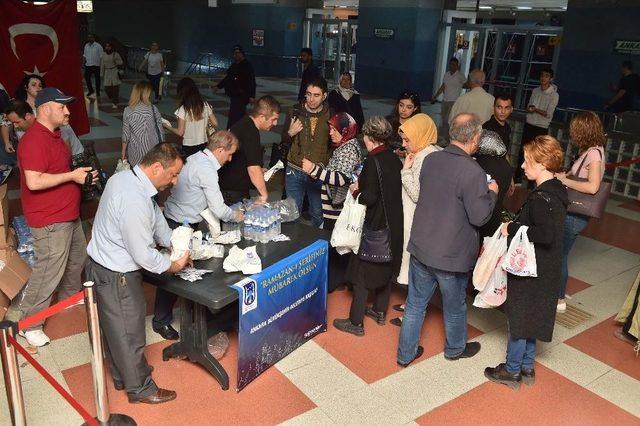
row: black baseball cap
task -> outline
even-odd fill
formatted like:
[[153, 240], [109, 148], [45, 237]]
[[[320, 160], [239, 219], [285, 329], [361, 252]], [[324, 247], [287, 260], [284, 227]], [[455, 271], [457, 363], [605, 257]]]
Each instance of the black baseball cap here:
[[68, 104], [74, 101], [75, 97], [65, 95], [63, 92], [56, 88], [50, 87], [46, 87], [40, 91], [36, 97], [35, 102], [35, 107], [37, 108], [42, 105], [49, 102], [54, 102], [62, 104]]

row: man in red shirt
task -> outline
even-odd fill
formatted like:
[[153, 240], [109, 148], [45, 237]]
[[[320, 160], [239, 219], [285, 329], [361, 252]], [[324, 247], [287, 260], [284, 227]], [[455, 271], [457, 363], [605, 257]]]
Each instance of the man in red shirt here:
[[[32, 315], [48, 307], [53, 293], [60, 286], [58, 296], [61, 301], [81, 289], [81, 274], [86, 258], [86, 243], [80, 219], [81, 185], [91, 171], [90, 166], [71, 170], [71, 152], [60, 135], [59, 127], [68, 124], [70, 113], [66, 105], [75, 100], [54, 88], [45, 88], [36, 96], [37, 119], [22, 138], [18, 147], [22, 210], [33, 236], [36, 259], [31, 276], [21, 292], [13, 301], [6, 315], [7, 320], [18, 321], [23, 317]], [[42, 346], [49, 343], [49, 339], [42, 330], [42, 322], [20, 333], [33, 346]]]

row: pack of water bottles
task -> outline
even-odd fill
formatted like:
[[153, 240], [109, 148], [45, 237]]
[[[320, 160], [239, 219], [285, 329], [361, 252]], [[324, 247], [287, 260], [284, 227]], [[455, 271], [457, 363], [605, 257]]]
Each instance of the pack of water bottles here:
[[18, 240], [17, 251], [22, 259], [32, 268], [35, 262], [35, 256], [33, 244], [34, 242], [30, 229], [25, 220], [24, 216], [17, 216], [13, 218], [12, 224]]
[[247, 240], [265, 243], [270, 241], [281, 233], [281, 219], [278, 209], [265, 205], [256, 205], [245, 211], [243, 226], [243, 237]]

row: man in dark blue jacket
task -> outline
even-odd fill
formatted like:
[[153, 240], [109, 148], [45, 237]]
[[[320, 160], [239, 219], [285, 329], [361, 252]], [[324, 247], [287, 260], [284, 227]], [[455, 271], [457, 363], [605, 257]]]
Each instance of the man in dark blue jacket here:
[[442, 298], [446, 339], [444, 357], [449, 360], [473, 357], [480, 349], [480, 342], [467, 342], [466, 301], [466, 286], [478, 255], [479, 243], [477, 227], [482, 226], [490, 219], [497, 199], [498, 185], [490, 179], [471, 156], [478, 148], [482, 127], [479, 118], [473, 114], [463, 113], [456, 116], [451, 123], [450, 134], [451, 143], [443, 150], [427, 156], [423, 163], [420, 176], [420, 193], [414, 216], [408, 250], [411, 254], [409, 277], [409, 290], [403, 318], [397, 360], [398, 364], [404, 367], [423, 354], [424, 348], [418, 345], [427, 305], [438, 285]]
[[321, 76], [320, 70], [314, 65], [313, 60], [313, 54], [311, 48], [302, 48], [300, 54], [300, 61], [304, 68], [301, 79], [301, 83], [298, 96], [298, 100], [303, 102], [305, 101], [306, 89], [309, 83], [317, 77]]
[[256, 83], [254, 70], [251, 64], [246, 58], [241, 46], [235, 45], [233, 51], [234, 63], [230, 66], [224, 79], [217, 84], [217, 88], [222, 88], [230, 99], [230, 109], [228, 114], [227, 131], [246, 114], [246, 108], [249, 103], [253, 103], [256, 95]]

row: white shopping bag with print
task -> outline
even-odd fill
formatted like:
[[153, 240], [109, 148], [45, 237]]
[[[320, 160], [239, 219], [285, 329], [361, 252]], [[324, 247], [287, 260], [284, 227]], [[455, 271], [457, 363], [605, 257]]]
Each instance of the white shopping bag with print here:
[[483, 290], [489, 281], [495, 269], [499, 269], [499, 261], [505, 253], [507, 249], [507, 239], [501, 233], [501, 227], [500, 225], [491, 237], [485, 237], [483, 244], [482, 251], [477, 261], [473, 271], [472, 281], [475, 289], [481, 291]]
[[537, 277], [537, 267], [534, 244], [529, 241], [527, 234], [528, 226], [521, 226], [512, 240], [502, 262], [502, 269], [511, 274], [524, 277]]
[[349, 191], [345, 200], [343, 208], [336, 222], [332, 233], [330, 242], [332, 247], [336, 248], [337, 252], [342, 255], [351, 251], [357, 255], [360, 244], [362, 231], [366, 210], [366, 206], [359, 204]]
[[493, 308], [501, 305], [506, 301], [507, 295], [507, 274], [501, 267], [496, 267], [489, 280], [482, 291], [476, 296], [473, 305], [480, 308]]

